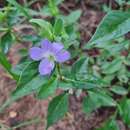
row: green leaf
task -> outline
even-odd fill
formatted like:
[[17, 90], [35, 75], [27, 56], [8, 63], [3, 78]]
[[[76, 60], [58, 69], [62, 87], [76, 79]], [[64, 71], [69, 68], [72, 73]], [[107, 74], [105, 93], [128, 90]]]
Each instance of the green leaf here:
[[71, 78], [67, 77], [64, 77], [63, 75], [63, 80], [66, 84], [66, 87], [68, 82], [68, 86], [72, 87], [70, 88], [81, 89], [90, 89], [97, 88], [101, 87], [108, 86], [107, 82], [106, 82], [100, 78], [91, 76], [89, 77], [88, 75], [87, 79], [83, 79], [77, 80], [70, 77]]
[[11, 72], [11, 69], [12, 67], [7, 58], [1, 51], [0, 54], [0, 63], [9, 74], [15, 79], [17, 79], [17, 76]]
[[17, 65], [13, 68], [11, 70], [12, 73], [18, 76], [17, 88], [18, 87], [23, 86], [24, 85], [30, 81], [34, 77], [38, 74], [38, 70], [35, 68], [38, 68], [38, 63], [33, 61], [34, 62], [30, 61], [26, 61], [24, 62], [23, 62]]
[[29, 82], [24, 85], [17, 87], [12, 93], [12, 94], [9, 99], [6, 100], [4, 104], [3, 103], [1, 107], [0, 105], [0, 113], [7, 107], [12, 103], [17, 100], [23, 97], [38, 91], [41, 86], [43, 86], [43, 84], [46, 84], [48, 80], [47, 77], [39, 76], [40, 75], [36, 76], [32, 79], [33, 80], [27, 81]]
[[58, 84], [58, 88], [59, 88], [63, 90], [68, 90], [72, 88], [74, 88], [72, 83], [63, 81], [60, 81]]
[[0, 42], [0, 46], [2, 50], [3, 53], [7, 53], [9, 50], [13, 42], [13, 38], [10, 32], [8, 32], [4, 34], [1, 38]]
[[57, 5], [61, 4], [64, 0], [55, 0], [56, 5]]
[[82, 12], [80, 11], [82, 10], [75, 10], [77, 11], [73, 11], [67, 16], [63, 17], [65, 22], [68, 24], [73, 24], [77, 22], [77, 21], [80, 17]]
[[85, 97], [83, 101], [83, 105], [82, 108], [83, 106], [83, 111], [88, 114], [89, 114], [93, 111], [96, 110], [97, 107], [98, 109], [97, 104], [93, 103], [95, 102], [91, 100], [93, 99], [90, 98], [90, 96], [87, 97]]
[[47, 78], [41, 76], [37, 76], [35, 77], [27, 83], [25, 85], [17, 87], [14, 91], [13, 91], [11, 99], [12, 98], [16, 100], [22, 97], [30, 94], [34, 92], [37, 92], [41, 86], [42, 86], [47, 83]]
[[116, 58], [118, 59], [115, 59], [111, 62], [104, 62], [103, 67], [102, 65], [102, 69], [103, 73], [108, 74], [112, 74], [120, 70], [122, 66], [122, 59], [120, 58]]
[[0, 53], [0, 62], [5, 69], [6, 69], [9, 73], [11, 69], [11, 65], [8, 60], [6, 56], [1, 52]]
[[2, 12], [0, 12], [0, 22], [1, 24], [4, 20], [6, 16], [6, 13]]
[[[129, 41], [124, 39], [120, 41], [116, 41], [118, 40], [116, 39], [115, 41], [110, 41], [108, 42], [97, 44], [96, 45], [97, 48], [101, 48], [107, 51], [110, 51], [108, 52], [112, 55], [118, 54], [119, 55], [121, 50], [125, 49], [126, 46], [129, 45]], [[115, 42], [117, 43], [115, 44], [114, 42]], [[119, 37], [118, 39], [119, 40]]]
[[108, 106], [111, 107], [116, 106], [116, 102], [107, 94], [102, 91], [94, 91], [96, 92], [92, 91], [88, 91], [88, 96], [84, 98], [83, 104], [83, 108], [84, 112], [88, 113], [88, 114], [97, 109], [104, 106]]
[[51, 40], [53, 38], [52, 29], [52, 25], [48, 22], [42, 19], [31, 19], [30, 22], [38, 25], [39, 27], [40, 25], [40, 35], [44, 37], [45, 38], [47, 38]]
[[130, 125], [130, 99], [129, 99], [126, 98], [122, 100], [119, 105], [119, 111], [120, 115], [122, 118], [125, 124], [126, 123], [129, 127]]
[[76, 61], [72, 66], [72, 70], [71, 71], [72, 75], [76, 78], [81, 76], [82, 74], [83, 76], [87, 75], [87, 71], [88, 59], [86, 57], [82, 57]]
[[110, 90], [115, 93], [119, 95], [126, 95], [128, 92], [128, 90], [123, 87], [119, 86], [113, 86]]
[[30, 19], [31, 17], [28, 12], [28, 8], [26, 8], [22, 6], [15, 0], [6, 0], [11, 4], [15, 6], [13, 7], [15, 7], [25, 16]]
[[52, 100], [49, 104], [48, 108], [47, 123], [47, 128], [54, 124], [55, 123], [65, 115], [65, 114], [68, 110], [68, 99], [69, 95], [67, 93], [63, 93], [65, 94], [62, 94], [52, 99]]
[[110, 119], [108, 120], [107, 120], [101, 128], [95, 129], [98, 130], [120, 130], [120, 129], [116, 120], [114, 119]]
[[[112, 40], [122, 36], [130, 31], [130, 25], [129, 27], [130, 19], [130, 13], [128, 12], [116, 11], [112, 11], [108, 13], [103, 19], [99, 25], [95, 33], [91, 39], [90, 39], [89, 43], [90, 45], [104, 43], [110, 40]], [[87, 44], [85, 48], [88, 46]]]
[[48, 0], [48, 4], [50, 11], [53, 16], [57, 16], [59, 12], [59, 10], [55, 1], [56, 0]]
[[50, 82], [48, 82], [42, 86], [41, 87], [38, 93], [37, 97], [40, 99], [45, 99], [49, 96], [53, 95], [54, 94], [56, 89], [57, 89], [57, 84], [58, 82], [56, 77], [52, 77], [49, 81]]
[[115, 0], [120, 6], [126, 3], [128, 1], [124, 0]]
[[62, 19], [57, 19], [54, 26], [54, 34], [57, 36], [61, 34], [63, 30], [63, 23]]

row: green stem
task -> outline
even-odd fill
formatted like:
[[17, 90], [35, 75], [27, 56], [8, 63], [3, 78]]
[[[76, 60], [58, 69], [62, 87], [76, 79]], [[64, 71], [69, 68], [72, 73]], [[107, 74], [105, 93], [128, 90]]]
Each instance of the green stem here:
[[0, 113], [1, 113], [15, 100], [11, 98], [7, 100], [6, 100], [4, 104], [1, 106], [0, 107]]
[[57, 64], [57, 70], [60, 77], [61, 79], [62, 75], [60, 69], [60, 64]]
[[3, 129], [10, 130], [10, 128], [6, 125], [0, 122], [0, 130], [5, 130]]
[[41, 119], [40, 118], [36, 118], [31, 120], [30, 120], [22, 123], [16, 126], [11, 128], [11, 130], [14, 130], [20, 128], [24, 126], [28, 126], [28, 125], [36, 123], [34, 124], [42, 122], [41, 121]]
[[6, 129], [7, 130], [15, 130], [19, 128], [33, 124], [40, 123], [41, 121], [41, 119], [39, 118], [35, 118], [30, 120], [29, 120], [22, 123], [16, 126], [10, 128], [10, 127], [2, 123], [0, 123], [0, 127], [2, 130]]

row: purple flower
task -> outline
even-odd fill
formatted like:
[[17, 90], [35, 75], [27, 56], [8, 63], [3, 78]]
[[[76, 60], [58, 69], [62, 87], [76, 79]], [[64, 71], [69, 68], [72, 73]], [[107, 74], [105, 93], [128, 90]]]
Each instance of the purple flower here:
[[39, 68], [39, 73], [42, 75], [47, 75], [51, 73], [54, 68], [55, 64], [55, 62], [62, 63], [66, 61], [70, 58], [70, 53], [68, 51], [64, 50], [64, 48], [63, 44], [54, 42], [52, 43], [46, 39], [41, 42], [41, 47], [32, 47], [29, 52], [29, 54], [31, 58], [32, 59], [36, 61], [40, 61]]

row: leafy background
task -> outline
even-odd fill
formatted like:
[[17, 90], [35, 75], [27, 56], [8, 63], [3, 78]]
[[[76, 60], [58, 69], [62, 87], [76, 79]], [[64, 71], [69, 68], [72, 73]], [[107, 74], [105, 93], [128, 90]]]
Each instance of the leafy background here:
[[[94, 129], [100, 125], [102, 126], [100, 130], [114, 129], [115, 130], [121, 129], [122, 130], [128, 129], [130, 117], [129, 116], [129, 101], [128, 97], [129, 81], [129, 40], [125, 37], [120, 37], [129, 31], [129, 13], [119, 12], [121, 11], [110, 12], [99, 25], [97, 30], [93, 37], [92, 35], [101, 19], [105, 14], [105, 12], [109, 12], [112, 8], [118, 10], [129, 10], [129, 7], [126, 2], [121, 0], [112, 2], [110, 1], [96, 1], [94, 0], [90, 2], [80, 1], [73, 1], [65, 2], [59, 6], [61, 10], [64, 14], [71, 14], [66, 17], [59, 16], [66, 20], [66, 33], [62, 27], [63, 24], [61, 20], [54, 21], [54, 30], [52, 29], [52, 25], [44, 21], [33, 19], [32, 20], [30, 15], [39, 15], [39, 13], [31, 9], [33, 8], [37, 10], [43, 3], [36, 2], [35, 4], [32, 4], [32, 8], [28, 8], [28, 3], [25, 8], [13, 0], [6, 0], [12, 5], [16, 7], [12, 10], [9, 6], [7, 9], [7, 14], [1, 14], [1, 20], [6, 20], [7, 26], [5, 22], [4, 28], [1, 28], [1, 32], [4, 29], [6, 33], [2, 34], [1, 41], [1, 55], [0, 59], [1, 63], [14, 79], [20, 79], [17, 83], [18, 88], [13, 93], [14, 100], [22, 96], [27, 95], [31, 92], [39, 88], [40, 90], [37, 95], [24, 97], [11, 105], [1, 116], [1, 122], [14, 126], [30, 119], [30, 117], [34, 117], [34, 123], [40, 122], [38, 125], [26, 127], [20, 129], [43, 129], [43, 126], [46, 125], [46, 120], [39, 121], [37, 117], [41, 116], [41, 118], [46, 117], [47, 106], [50, 99], [43, 101], [38, 101], [34, 99], [34, 96], [40, 98], [44, 99], [53, 94], [53, 90], [51, 88], [47, 89], [41, 88], [43, 83], [45, 87], [49, 84], [44, 84], [47, 79], [43, 79], [38, 76], [32, 79], [37, 74], [37, 70], [34, 74], [34, 69], [37, 63], [34, 64], [27, 61], [24, 63], [17, 66], [13, 71], [5, 56], [6, 53], [10, 62], [14, 65], [17, 63], [21, 54], [25, 59], [27, 55], [27, 48], [30, 47], [29, 42], [37, 43], [41, 36], [49, 39], [64, 40], [64, 42], [70, 44], [65, 44], [65, 47], [68, 48], [75, 43], [74, 48], [70, 49], [72, 56], [76, 59], [77, 54], [73, 53], [72, 49], [79, 50], [78, 46], [83, 46], [85, 54], [89, 57], [88, 59], [84, 58], [84, 55], [73, 64], [71, 72], [73, 77], [73, 87], [80, 89], [69, 98], [70, 109], [68, 113], [66, 113], [65, 118], [53, 127], [52, 129], [77, 129], [79, 130]], [[52, 124], [65, 114], [67, 110], [68, 98], [68, 94], [61, 94], [61, 91], [57, 91], [57, 95], [61, 95], [54, 98], [50, 103], [48, 111], [51, 116], [48, 116], [48, 125]], [[1, 79], [1, 102], [2, 102], [9, 97], [9, 93], [14, 89], [15, 83], [11, 80], [9, 75], [2, 70]], [[57, 16], [59, 12], [56, 7], [49, 11], [47, 10], [49, 5], [50, 10], [54, 3], [50, 2], [50, 4], [44, 7], [40, 15], [44, 12], [49, 16], [50, 15]], [[20, 18], [24, 16], [26, 18], [22, 20], [28, 21], [39, 29], [32, 32], [32, 27], [27, 25], [27, 29], [21, 28]], [[53, 76], [49, 81], [54, 90], [58, 80]], [[77, 23], [76, 26], [72, 26], [79, 17], [81, 13], [80, 11], [72, 12], [76, 9], [80, 9], [83, 12], [79, 22], [80, 24]], [[79, 45], [79, 33], [74, 33], [78, 28], [79, 27], [81, 35], [81, 40]], [[64, 82], [59, 85], [63, 88], [66, 87], [72, 87], [72, 84], [64, 85]], [[114, 99], [119, 100], [123, 94], [124, 98], [117, 104]], [[24, 71], [21, 77], [21, 71], [23, 66], [27, 66]], [[89, 116], [85, 116], [83, 112], [80, 111], [82, 106], [85, 113]], [[86, 91], [81, 96], [81, 87]], [[86, 90], [85, 80], [90, 88], [86, 88], [91, 90]], [[10, 28], [14, 26], [13, 30], [6, 30], [6, 27]], [[89, 42], [89, 44], [85, 44], [91, 37], [93, 38]], [[12, 112], [18, 115], [12, 118]], [[40, 30], [39, 26], [44, 29], [44, 33]], [[8, 15], [8, 19], [4, 19], [4, 15]], [[106, 118], [107, 120], [104, 125], [101, 125]], [[105, 26], [109, 24], [110, 20], [113, 25]], [[115, 112], [114, 106], [118, 106]], [[89, 113], [95, 110], [90, 116]], [[64, 75], [66, 75], [65, 70], [63, 70]], [[61, 35], [62, 39], [57, 36]], [[13, 44], [16, 39], [17, 43]], [[96, 87], [100, 87], [99, 88], [92, 90]], [[59, 5], [59, 1], [55, 3]], [[36, 32], [40, 32], [38, 36]], [[9, 50], [10, 46], [14, 46]], [[31, 82], [27, 83], [31, 78]], [[62, 105], [65, 106], [61, 110]], [[83, 102], [83, 107], [80, 103]], [[14, 25], [18, 22], [17, 26]], [[58, 33], [62, 31], [62, 34]], [[69, 33], [69, 39], [67, 33]], [[81, 81], [78, 79], [84, 79]], [[26, 86], [21, 88], [20, 86]], [[91, 76], [93, 73], [94, 77]], [[114, 114], [114, 116], [110, 116]], [[21, 43], [23, 44], [16, 44]]]

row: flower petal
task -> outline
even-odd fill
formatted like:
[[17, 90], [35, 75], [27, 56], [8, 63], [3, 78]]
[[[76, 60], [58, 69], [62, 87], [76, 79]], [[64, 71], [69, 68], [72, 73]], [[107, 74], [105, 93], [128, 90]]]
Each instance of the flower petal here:
[[30, 47], [29, 54], [31, 58], [32, 59], [37, 61], [41, 59], [42, 59], [42, 49], [38, 47], [32, 47], [31, 49]]
[[58, 53], [57, 54], [55, 57], [56, 57], [56, 61], [60, 63], [67, 61], [69, 58], [70, 60], [70, 53], [67, 51], [63, 50]]
[[52, 44], [49, 40], [45, 39], [41, 41], [41, 45], [42, 49], [44, 49], [46, 51], [51, 49], [52, 48]]
[[39, 67], [39, 73], [42, 75], [46, 75], [50, 74], [52, 70], [53, 70], [55, 65], [54, 66], [54, 62], [52, 62], [47, 59], [44, 59], [40, 62]]
[[53, 47], [53, 51], [55, 54], [60, 51], [64, 48], [63, 44], [54, 42], [52, 45]]

